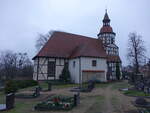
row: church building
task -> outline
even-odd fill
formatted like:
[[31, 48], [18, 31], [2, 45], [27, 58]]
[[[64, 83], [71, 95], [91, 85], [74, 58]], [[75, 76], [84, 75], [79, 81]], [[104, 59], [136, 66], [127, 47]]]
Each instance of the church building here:
[[97, 80], [102, 82], [106, 82], [110, 80], [114, 80], [118, 79], [117, 70], [121, 75], [121, 60], [119, 56], [119, 49], [117, 45], [115, 43], [115, 38], [116, 34], [114, 33], [112, 28], [110, 25], [110, 20], [106, 10], [103, 21], [103, 25], [98, 34], [98, 38], [94, 38], [75, 34], [65, 32], [55, 31], [51, 36], [47, 42], [35, 57], [33, 58], [34, 62], [34, 70], [33, 79], [38, 81], [43, 80], [58, 80], [61, 74], [65, 64], [68, 68], [70, 72], [71, 77], [71, 81], [74, 83], [81, 83], [86, 82], [90, 80]]

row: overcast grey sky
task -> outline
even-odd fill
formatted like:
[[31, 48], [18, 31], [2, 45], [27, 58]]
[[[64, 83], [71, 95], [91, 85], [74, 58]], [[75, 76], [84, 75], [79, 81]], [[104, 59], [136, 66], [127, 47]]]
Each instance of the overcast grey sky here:
[[0, 51], [7, 50], [11, 50], [23, 52], [27, 52], [32, 58], [36, 54], [35, 43], [38, 33], [42, 33], [44, 34], [51, 30], [59, 30], [92, 37], [96, 38], [102, 25], [102, 21], [105, 11], [107, 6], [109, 16], [111, 20], [111, 25], [113, 29], [116, 34], [116, 42], [120, 49], [120, 55], [123, 61], [123, 65], [127, 65], [126, 55], [127, 41], [129, 32], [133, 32], [135, 31], [143, 36], [148, 53], [150, 53], [150, 0], [0, 0]]

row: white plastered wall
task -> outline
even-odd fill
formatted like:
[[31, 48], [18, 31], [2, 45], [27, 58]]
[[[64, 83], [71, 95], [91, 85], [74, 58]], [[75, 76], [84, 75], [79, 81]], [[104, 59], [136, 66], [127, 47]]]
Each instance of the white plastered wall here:
[[[100, 70], [104, 71], [104, 75], [102, 80], [101, 78], [101, 81], [106, 82], [107, 80], [106, 74], [107, 72], [107, 66], [106, 59], [102, 58], [98, 58], [86, 57], [81, 57], [81, 74], [81, 76], [83, 72], [82, 71], [85, 70], [92, 70], [96, 71], [94, 70], [99, 71]], [[97, 64], [96, 66], [92, 66], [92, 60], [96, 60]], [[82, 80], [82, 77], [81, 78]]]
[[[71, 76], [72, 82], [77, 83], [79, 83], [79, 58], [74, 58], [76, 59], [70, 59], [69, 62], [69, 69]], [[75, 66], [73, 66], [73, 62], [75, 61]]]

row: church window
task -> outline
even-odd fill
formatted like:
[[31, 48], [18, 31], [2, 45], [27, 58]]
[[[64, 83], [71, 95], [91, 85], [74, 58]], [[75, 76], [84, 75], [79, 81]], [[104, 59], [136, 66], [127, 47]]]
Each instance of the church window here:
[[96, 66], [97, 65], [97, 61], [96, 60], [92, 60], [92, 66]]
[[111, 38], [111, 44], [113, 44], [113, 38]]
[[73, 63], [73, 67], [75, 67], [76, 62], [74, 60]]
[[48, 71], [48, 77], [54, 77], [55, 75], [55, 71], [56, 63], [53, 61], [49, 61], [48, 64], [47, 73]]

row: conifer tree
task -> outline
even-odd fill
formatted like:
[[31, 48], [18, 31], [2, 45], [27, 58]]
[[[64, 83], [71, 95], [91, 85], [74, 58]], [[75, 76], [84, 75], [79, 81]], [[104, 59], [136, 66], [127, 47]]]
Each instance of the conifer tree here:
[[66, 82], [70, 82], [71, 81], [70, 74], [68, 67], [68, 66], [67, 62], [64, 66], [63, 71], [62, 69], [62, 74], [60, 76], [60, 80], [66, 83]]
[[120, 80], [120, 77], [121, 75], [119, 63], [116, 63], [116, 76], [117, 80]]

